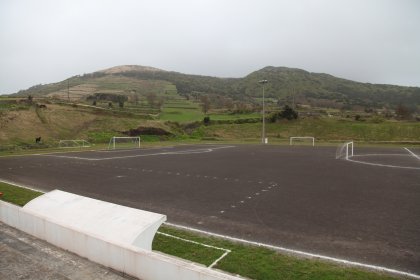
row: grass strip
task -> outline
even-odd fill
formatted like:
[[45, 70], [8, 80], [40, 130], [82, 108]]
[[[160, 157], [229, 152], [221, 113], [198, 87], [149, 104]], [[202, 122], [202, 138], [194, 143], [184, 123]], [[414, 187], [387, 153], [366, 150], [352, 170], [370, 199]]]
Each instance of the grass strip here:
[[0, 197], [1, 200], [15, 204], [21, 206], [23, 206], [31, 200], [43, 194], [43, 193], [28, 189], [19, 187], [2, 182], [0, 182], [0, 192], [4, 194]]
[[[163, 225], [159, 229], [160, 232], [196, 242], [220, 248], [223, 248], [231, 251], [228, 255], [218, 262], [215, 268], [234, 274], [253, 279], [269, 280], [284, 279], [288, 279], [343, 280], [373, 280], [402, 279], [384, 274], [312, 259], [299, 258], [295, 256], [285, 255], [270, 249], [242, 244], [223, 239], [195, 233]], [[209, 266], [224, 253], [220, 250], [211, 248], [177, 239], [160, 234], [156, 234], [152, 246], [153, 250], [159, 251], [164, 253]], [[44, 193], [0, 182], [0, 190], [3, 194], [0, 199], [12, 203], [22, 206], [34, 198]]]
[[[399, 279], [399, 278], [384, 274], [312, 259], [301, 258], [294, 256], [287, 255], [265, 248], [237, 243], [227, 240], [198, 234], [164, 225], [159, 228], [159, 231], [182, 238], [205, 244], [230, 250], [232, 251], [218, 263], [215, 268], [234, 274], [253, 279], [265, 279], [269, 280], [282, 279], [313, 279], [317, 280], [334, 279], [342, 280], [347, 279], [362, 280], [372, 280]], [[153, 244], [153, 250], [159, 251], [206, 265], [217, 259], [220, 255], [220, 251], [215, 250], [215, 255], [210, 257], [210, 253], [206, 249], [200, 248], [195, 245], [161, 235], [156, 235]]]
[[202, 245], [198, 244], [191, 243], [160, 234], [159, 233], [155, 235], [152, 246], [154, 250], [166, 253], [167, 254], [198, 263], [209, 266], [223, 254], [226, 252], [213, 248], [206, 247]]

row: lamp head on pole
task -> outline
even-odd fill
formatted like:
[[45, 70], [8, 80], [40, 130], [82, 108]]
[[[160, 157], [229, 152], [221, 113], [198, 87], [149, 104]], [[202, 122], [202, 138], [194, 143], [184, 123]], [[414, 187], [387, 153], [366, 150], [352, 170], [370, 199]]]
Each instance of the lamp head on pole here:
[[266, 79], [258, 81], [258, 83], [263, 84], [269, 83], [268, 82], [268, 80], [264, 80]]

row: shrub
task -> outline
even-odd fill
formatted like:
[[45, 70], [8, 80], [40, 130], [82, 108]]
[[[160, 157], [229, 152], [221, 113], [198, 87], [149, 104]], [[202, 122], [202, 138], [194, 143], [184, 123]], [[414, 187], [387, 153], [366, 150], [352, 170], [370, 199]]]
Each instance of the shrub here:
[[281, 117], [286, 119], [289, 120], [297, 119], [298, 117], [298, 113], [293, 109], [287, 105], [286, 104], [282, 112], [281, 113]]
[[272, 123], [276, 122], [278, 120], [282, 119], [293, 120], [298, 118], [298, 114], [297, 111], [296, 111], [289, 106], [287, 105], [286, 104], [281, 112], [274, 113], [269, 116], [268, 116], [267, 120]]
[[206, 125], [206, 126], [210, 124], [210, 117], [209, 116], [205, 116], [203, 120], [204, 125]]

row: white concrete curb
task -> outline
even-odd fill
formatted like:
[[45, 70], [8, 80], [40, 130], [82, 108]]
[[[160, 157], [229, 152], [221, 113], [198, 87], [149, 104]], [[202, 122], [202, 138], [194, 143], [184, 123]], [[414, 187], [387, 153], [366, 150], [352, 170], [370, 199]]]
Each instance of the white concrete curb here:
[[34, 212], [0, 200], [0, 220], [9, 225], [52, 244], [87, 258], [92, 261], [111, 268], [139, 278], [143, 280], [166, 280], [171, 279], [178, 280], [237, 280], [241, 278], [224, 273], [193, 263], [182, 260], [174, 257], [140, 248], [123, 242], [119, 243], [114, 240], [108, 240], [100, 236], [89, 234], [60, 222], [38, 215]]

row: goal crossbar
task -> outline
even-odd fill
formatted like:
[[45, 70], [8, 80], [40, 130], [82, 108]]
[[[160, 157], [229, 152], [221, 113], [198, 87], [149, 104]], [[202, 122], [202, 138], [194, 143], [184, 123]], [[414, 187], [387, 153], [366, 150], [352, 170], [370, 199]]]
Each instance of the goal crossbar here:
[[290, 137], [289, 140], [290, 138], [289, 143], [291, 145], [293, 145], [294, 140], [298, 139], [303, 140], [308, 139], [312, 141], [312, 146], [316, 145], [315, 144], [315, 137], [304, 136], [300, 137], [301, 136], [296, 136], [294, 137]]
[[124, 147], [122, 148], [140, 148], [140, 137], [127, 137], [129, 136], [123, 137], [115, 136], [111, 138], [108, 147], [108, 149], [116, 149], [118, 144], [120, 144]]

